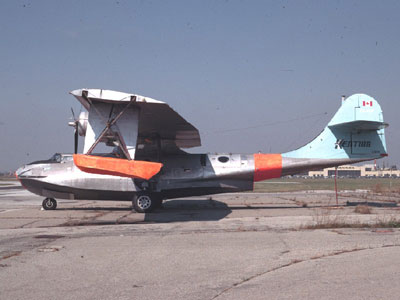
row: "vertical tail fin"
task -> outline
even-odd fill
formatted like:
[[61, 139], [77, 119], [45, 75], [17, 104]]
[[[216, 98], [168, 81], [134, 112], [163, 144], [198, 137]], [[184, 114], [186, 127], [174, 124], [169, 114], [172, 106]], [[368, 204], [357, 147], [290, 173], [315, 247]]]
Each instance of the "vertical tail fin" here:
[[385, 140], [384, 129], [388, 124], [384, 122], [382, 110], [378, 102], [373, 98], [364, 94], [355, 94], [342, 101], [342, 105], [331, 120], [318, 137], [306, 145], [298, 149], [282, 154], [283, 162], [283, 170], [288, 169], [283, 174], [292, 174], [294, 170], [298, 170], [295, 173], [308, 169], [332, 166], [375, 159], [387, 156], [386, 144]]

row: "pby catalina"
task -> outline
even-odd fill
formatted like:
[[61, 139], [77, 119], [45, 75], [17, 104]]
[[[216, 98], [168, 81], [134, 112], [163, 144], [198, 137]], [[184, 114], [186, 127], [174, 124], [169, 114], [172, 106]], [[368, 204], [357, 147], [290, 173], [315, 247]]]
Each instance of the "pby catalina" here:
[[[68, 199], [132, 201], [134, 210], [141, 213], [150, 212], [161, 205], [163, 200], [172, 198], [252, 190], [255, 182], [300, 173], [305, 171], [381, 158], [387, 155], [384, 131], [386, 126], [380, 106], [376, 100], [366, 94], [356, 94], [342, 100], [341, 107], [321, 133], [313, 140], [304, 146], [290, 152], [279, 154], [189, 154], [181, 149], [201, 146], [199, 131], [170, 107], [167, 103], [139, 95], [99, 89], [79, 89], [71, 92], [87, 111], [81, 112], [78, 118], [69, 124], [75, 128], [75, 155], [56, 154], [49, 160], [33, 162], [18, 169], [15, 174], [24, 187], [33, 193], [46, 197], [41, 205], [47, 210], [55, 209], [57, 205], [56, 199]], [[100, 143], [104, 143], [113, 149], [109, 154], [96, 154], [92, 151]], [[85, 136], [83, 154], [78, 154], [78, 135]]]

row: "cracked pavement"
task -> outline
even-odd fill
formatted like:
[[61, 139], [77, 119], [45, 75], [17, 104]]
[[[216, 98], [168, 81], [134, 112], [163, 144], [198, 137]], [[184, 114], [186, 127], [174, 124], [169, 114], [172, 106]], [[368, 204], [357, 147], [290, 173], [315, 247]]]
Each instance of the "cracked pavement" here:
[[[354, 214], [354, 206], [334, 210], [329, 207], [331, 194], [238, 194], [213, 196], [213, 200], [199, 197], [193, 200], [173, 200], [166, 203], [163, 210], [147, 216], [130, 212], [129, 203], [118, 202], [74, 201], [60, 202], [58, 211], [40, 211], [41, 198], [19, 190], [9, 189], [0, 196], [0, 299], [257, 299], [397, 299], [400, 289], [397, 284], [400, 273], [400, 230], [384, 228], [355, 229], [345, 228], [305, 230], [301, 226], [317, 220], [321, 211], [329, 211], [330, 215], [341, 215], [351, 220], [356, 219], [364, 222], [379, 217], [398, 216], [397, 206], [374, 206], [372, 215]], [[309, 201], [307, 207], [303, 207], [304, 201]]]

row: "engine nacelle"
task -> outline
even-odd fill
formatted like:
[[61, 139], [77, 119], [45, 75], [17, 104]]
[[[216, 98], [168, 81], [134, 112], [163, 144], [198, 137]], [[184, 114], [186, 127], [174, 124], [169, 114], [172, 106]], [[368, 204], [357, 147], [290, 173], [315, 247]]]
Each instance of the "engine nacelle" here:
[[85, 136], [87, 128], [88, 120], [88, 112], [84, 111], [82, 111], [79, 115], [78, 121], [79, 123], [78, 128], [78, 132], [80, 136]]
[[85, 136], [87, 128], [88, 120], [88, 112], [84, 111], [81, 111], [79, 115], [78, 120], [77, 120], [73, 122], [69, 122], [68, 125], [73, 127], [77, 127], [78, 133], [81, 136]]

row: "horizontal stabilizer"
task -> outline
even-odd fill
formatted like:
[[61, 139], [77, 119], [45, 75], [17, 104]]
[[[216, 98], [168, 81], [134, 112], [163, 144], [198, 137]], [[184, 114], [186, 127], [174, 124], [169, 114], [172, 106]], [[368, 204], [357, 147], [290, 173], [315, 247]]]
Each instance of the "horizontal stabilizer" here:
[[83, 172], [106, 175], [120, 176], [123, 177], [136, 178], [148, 180], [158, 173], [161, 169], [163, 165], [162, 163], [142, 161], [130, 160], [107, 157], [94, 156], [78, 154], [74, 154], [73, 157], [75, 165]]
[[388, 124], [384, 122], [374, 121], [370, 121], [356, 120], [358, 121], [353, 121], [327, 126], [331, 129], [340, 129], [356, 131], [374, 131], [386, 128]]

